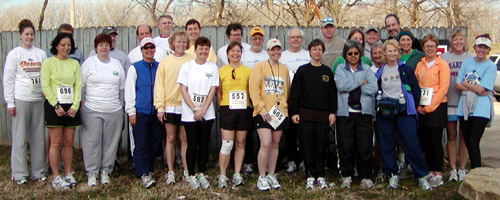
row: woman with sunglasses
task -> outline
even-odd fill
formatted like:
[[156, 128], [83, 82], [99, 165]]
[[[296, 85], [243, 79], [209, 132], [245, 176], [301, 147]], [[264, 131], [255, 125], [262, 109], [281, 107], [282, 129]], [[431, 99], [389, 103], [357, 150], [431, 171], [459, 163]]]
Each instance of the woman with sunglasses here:
[[180, 153], [183, 166], [183, 176], [188, 177], [186, 157], [187, 143], [185, 130], [181, 123], [181, 114], [182, 110], [181, 103], [181, 94], [179, 85], [176, 81], [182, 64], [194, 59], [194, 56], [185, 52], [189, 42], [187, 33], [183, 31], [175, 31], [169, 38], [170, 49], [174, 51], [174, 53], [169, 55], [160, 62], [158, 68], [155, 79], [154, 98], [154, 105], [157, 111], [158, 120], [164, 124], [166, 132], [166, 143], [164, 149], [164, 155], [166, 158], [168, 171], [165, 177], [167, 185], [175, 183], [175, 174], [174, 169], [175, 151], [174, 147], [178, 136], [180, 139]]
[[299, 132], [300, 149], [303, 154], [306, 170], [306, 189], [314, 189], [314, 183], [319, 189], [324, 189], [328, 187], [325, 178], [326, 175], [325, 170], [326, 153], [328, 142], [328, 135], [330, 130], [330, 126], [335, 122], [335, 113], [337, 109], [337, 91], [332, 71], [325, 65], [321, 64], [320, 60], [325, 50], [325, 44], [319, 39], [315, 39], [309, 43], [308, 47], [309, 53], [312, 59], [310, 63], [300, 66], [295, 74], [290, 93], [289, 104], [289, 110], [293, 123], [298, 124]]
[[234, 173], [232, 177], [232, 185], [237, 186], [243, 184], [243, 178], [240, 173], [245, 153], [246, 134], [251, 122], [251, 115], [249, 107], [250, 103], [248, 93], [248, 81], [251, 73], [251, 69], [242, 65], [240, 61], [243, 47], [239, 42], [232, 42], [228, 45], [227, 52], [229, 64], [219, 69], [220, 79], [220, 87], [218, 88], [217, 97], [219, 104], [222, 144], [219, 155], [220, 175], [218, 175], [218, 185], [220, 189], [228, 186], [227, 181], [226, 172], [230, 159], [231, 151], [235, 145], [234, 158]]
[[422, 41], [422, 45], [425, 56], [417, 65], [415, 72], [416, 77], [422, 92], [419, 104], [417, 110], [419, 114], [418, 118], [419, 124], [418, 133], [422, 149], [424, 153], [429, 172], [428, 178], [431, 187], [437, 187], [444, 184], [441, 173], [443, 166], [443, 154], [442, 138], [443, 130], [447, 124], [447, 94], [450, 82], [450, 69], [447, 63], [436, 54], [439, 42], [436, 36], [432, 34], [427, 34]]
[[361, 181], [360, 186], [368, 189], [373, 187], [373, 183], [371, 179], [372, 171], [373, 130], [372, 120], [375, 115], [374, 98], [377, 88], [377, 82], [374, 74], [368, 65], [362, 63], [360, 59], [364, 51], [360, 42], [356, 40], [350, 40], [346, 42], [343, 51], [343, 56], [346, 62], [339, 65], [335, 72], [335, 80], [338, 92], [337, 129], [337, 140], [340, 162], [340, 168], [342, 180], [341, 188], [346, 189], [350, 189], [354, 172], [354, 165], [357, 164], [357, 168]]
[[[212, 102], [219, 84], [219, 78], [218, 67], [213, 63], [207, 61], [210, 48], [210, 40], [205, 37], [200, 37], [195, 42], [195, 48], [196, 58], [183, 64], [178, 75], [177, 82], [179, 84], [182, 97], [182, 109], [181, 120], [185, 128], [188, 144], [186, 154], [186, 158], [189, 175], [187, 178], [187, 182], [192, 189], [198, 189], [200, 186], [204, 189], [209, 189], [210, 185], [205, 174], [208, 157], [211, 128], [215, 118], [215, 113], [214, 106]], [[197, 159], [198, 174], [196, 174], [195, 167]]]
[[[364, 53], [365, 45], [365, 34], [359, 29], [354, 29], [352, 30], [351, 30], [348, 36], [347, 41], [351, 40], [355, 40], [359, 42], [361, 45]], [[337, 57], [337, 58], [331, 67], [332, 67], [332, 71], [335, 72], [336, 69], [339, 64], [341, 64], [345, 63], [345, 58], [341, 56], [339, 57]], [[360, 59], [362, 63], [367, 65], [372, 66], [372, 64], [370, 58], [365, 56], [366, 55], [361, 55]]]
[[288, 128], [289, 124], [288, 116], [287, 101], [290, 83], [288, 70], [285, 65], [278, 62], [281, 56], [282, 45], [280, 41], [276, 39], [271, 39], [267, 42], [266, 47], [269, 59], [264, 61], [258, 62], [254, 67], [250, 75], [249, 88], [250, 97], [254, 106], [253, 116], [255, 117], [255, 124], [260, 141], [260, 147], [257, 158], [258, 161], [259, 175], [257, 182], [257, 188], [262, 191], [267, 191], [271, 189], [280, 189], [281, 186], [276, 177], [275, 171], [278, 155], [278, 150], [280, 139], [284, 129]]
[[451, 50], [443, 54], [441, 58], [447, 62], [450, 68], [450, 82], [449, 89], [447, 94], [448, 102], [447, 112], [448, 116], [448, 120], [446, 129], [447, 133], [447, 152], [449, 164], [451, 169], [449, 173], [449, 181], [461, 181], [465, 178], [466, 172], [465, 168], [468, 158], [468, 154], [461, 128], [459, 128], [459, 144], [458, 149], [459, 159], [459, 167], [457, 172], [456, 166], [457, 160], [457, 148], [456, 144], [457, 136], [457, 127], [459, 119], [457, 112], [459, 100], [463, 91], [457, 89], [455, 84], [458, 73], [464, 61], [469, 58], [474, 57], [471, 53], [467, 52], [466, 47], [467, 43], [466, 36], [462, 30], [458, 29], [452, 32], [450, 40]]
[[479, 145], [486, 126], [495, 114], [493, 111], [493, 106], [494, 98], [492, 94], [494, 83], [496, 79], [496, 66], [487, 56], [491, 50], [492, 42], [489, 34], [484, 34], [476, 37], [474, 48], [476, 55], [474, 58], [469, 58], [464, 61], [457, 76], [456, 85], [457, 89], [462, 91], [462, 95], [460, 98], [457, 113], [460, 119], [460, 125], [462, 129], [465, 142], [469, 155], [471, 163], [471, 169], [481, 167], [481, 155]]
[[43, 181], [46, 180], [44, 172], [44, 163], [45, 159], [44, 148], [44, 120], [43, 99], [40, 82], [40, 71], [42, 66], [42, 62], [46, 59], [46, 55], [44, 51], [34, 46], [35, 29], [31, 21], [27, 19], [20, 20], [18, 27], [21, 45], [13, 49], [7, 54], [4, 69], [3, 81], [4, 93], [4, 98], [7, 105], [7, 113], [12, 116], [12, 134], [11, 171], [12, 169], [11, 179], [19, 185], [27, 183], [27, 178], [29, 174], [27, 159], [27, 141], [30, 141], [31, 180]]

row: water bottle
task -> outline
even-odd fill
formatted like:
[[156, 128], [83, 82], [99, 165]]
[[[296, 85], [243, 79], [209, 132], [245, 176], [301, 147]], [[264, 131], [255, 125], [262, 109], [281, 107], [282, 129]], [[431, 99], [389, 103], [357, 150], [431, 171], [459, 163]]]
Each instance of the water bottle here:
[[405, 104], [406, 102], [405, 103], [405, 98], [403, 93], [401, 93], [399, 99], [399, 103], [401, 104]]
[[379, 90], [377, 93], [376, 100], [379, 101], [381, 100], [382, 96], [382, 92]]

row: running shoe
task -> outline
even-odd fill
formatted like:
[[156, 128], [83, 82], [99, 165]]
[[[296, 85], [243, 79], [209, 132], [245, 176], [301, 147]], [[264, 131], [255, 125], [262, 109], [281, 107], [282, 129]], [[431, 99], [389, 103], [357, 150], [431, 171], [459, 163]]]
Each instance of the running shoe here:
[[389, 178], [389, 183], [387, 188], [392, 189], [397, 189], [399, 184], [399, 176], [397, 175], [392, 175], [390, 179]]
[[313, 177], [309, 177], [308, 179], [307, 177], [306, 184], [306, 189], [310, 190], [314, 189], [314, 185], [315, 179]]
[[200, 186], [200, 184], [197, 178], [193, 175], [194, 176], [188, 176], [186, 179], [187, 182], [191, 189], [198, 189]]
[[431, 187], [429, 183], [428, 178], [427, 176], [424, 176], [418, 179], [419, 180], [419, 184], [423, 191], [424, 190], [431, 190]]
[[174, 171], [170, 171], [166, 174], [165, 175], [166, 182], [167, 186], [168, 184], [172, 184], [176, 182], [175, 179], [175, 173]]
[[67, 182], [66, 181], [63, 177], [59, 175], [60, 176], [58, 176], [52, 180], [52, 186], [57, 189], [67, 189], [71, 187], [71, 184]]
[[228, 187], [228, 181], [229, 179], [224, 175], [218, 175], [217, 177], [218, 183], [218, 187], [220, 188], [224, 188]]
[[105, 185], [110, 183], [110, 179], [108, 171], [102, 171], [100, 175], [100, 184]]
[[244, 184], [244, 180], [240, 173], [237, 173], [233, 174], [232, 178], [232, 182], [233, 186], [237, 186], [242, 185]]
[[348, 177], [342, 177], [341, 180], [341, 188], [344, 189], [351, 189], [352, 178], [350, 176]]
[[12, 179], [16, 184], [21, 185], [26, 184], [27, 183], [27, 179], [24, 177], [20, 179], [15, 180], [17, 179]]
[[276, 174], [268, 174], [266, 177], [268, 181], [271, 186], [272, 189], [280, 189], [281, 187], [281, 186], [279, 182], [276, 177]]
[[364, 189], [369, 189], [373, 188], [374, 185], [371, 179], [370, 179], [364, 178], [366, 179], [362, 179], [360, 183], [360, 187]]
[[450, 169], [449, 176], [449, 180], [447, 181], [451, 182], [454, 181], [458, 181], [458, 173], [456, 169], [452, 169], [451, 171]]
[[64, 178], [71, 186], [72, 187], [76, 186], [77, 182], [74, 176], [73, 177], [74, 172], [70, 172], [72, 173], [67, 174]]
[[324, 189], [328, 188], [328, 183], [327, 185], [326, 181], [324, 177], [318, 177], [316, 182], [318, 186], [320, 189]]
[[266, 177], [267, 176], [259, 176], [258, 180], [257, 181], [257, 188], [261, 191], [269, 191], [271, 188]]
[[210, 184], [208, 180], [207, 181], [207, 176], [205, 175], [198, 175], [197, 178], [198, 182], [199, 182], [202, 189], [206, 189], [210, 188]]
[[144, 174], [144, 175], [141, 176], [141, 183], [145, 188], [149, 188], [155, 184], [155, 182], [153, 178], [152, 177], [152, 176]]
[[467, 173], [467, 170], [465, 169], [459, 169], [458, 172], [458, 179], [459, 181], [463, 181], [464, 180]]
[[430, 176], [429, 183], [431, 187], [438, 187], [444, 184], [443, 178], [442, 175], [435, 175], [431, 177]]
[[89, 174], [88, 177], [87, 185], [90, 187], [98, 185], [97, 184], [97, 175], [92, 173], [93, 174]]
[[287, 167], [286, 172], [288, 173], [292, 173], [296, 171], [297, 166], [295, 162], [293, 161], [291, 161], [287, 163]]

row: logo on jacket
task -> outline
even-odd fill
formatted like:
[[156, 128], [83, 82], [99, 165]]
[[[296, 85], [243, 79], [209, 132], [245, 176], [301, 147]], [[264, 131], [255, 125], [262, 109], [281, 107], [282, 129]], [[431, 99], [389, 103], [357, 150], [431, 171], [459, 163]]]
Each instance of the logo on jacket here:
[[322, 78], [324, 82], [329, 82], [329, 76], [327, 75], [322, 75]]

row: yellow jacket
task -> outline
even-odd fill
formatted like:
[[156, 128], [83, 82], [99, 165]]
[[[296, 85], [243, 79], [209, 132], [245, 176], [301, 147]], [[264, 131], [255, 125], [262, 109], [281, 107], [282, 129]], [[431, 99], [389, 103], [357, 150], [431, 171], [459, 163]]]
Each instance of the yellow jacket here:
[[194, 56], [186, 53], [183, 57], [177, 57], [172, 54], [161, 60], [158, 67], [156, 74], [155, 80], [154, 95], [154, 105], [158, 112], [163, 112], [165, 106], [181, 106], [181, 95], [179, 85], [176, 81], [177, 81], [178, 76], [181, 66], [188, 61], [194, 59]]
[[288, 108], [287, 101], [289, 93], [290, 83], [288, 70], [286, 66], [280, 63], [276, 65], [271, 66], [268, 60], [267, 60], [256, 63], [250, 75], [249, 88], [250, 97], [254, 106], [253, 116], [267, 112], [276, 104], [282, 113], [286, 116], [288, 116]]

